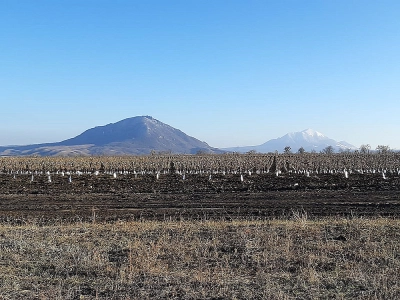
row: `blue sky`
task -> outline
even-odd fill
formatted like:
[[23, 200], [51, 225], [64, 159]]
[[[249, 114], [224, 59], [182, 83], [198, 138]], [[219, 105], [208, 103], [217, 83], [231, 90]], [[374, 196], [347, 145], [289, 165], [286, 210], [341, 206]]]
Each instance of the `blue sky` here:
[[228, 0], [198, 1], [58, 0], [0, 0], [0, 145], [25, 144], [60, 141], [77, 135], [89, 128], [140, 115], [149, 115], [215, 147], [256, 145], [291, 132], [312, 128], [336, 140], [344, 140], [358, 146], [369, 143], [374, 149], [379, 143], [400, 149], [400, 1], [325, 1], [276, 1]]

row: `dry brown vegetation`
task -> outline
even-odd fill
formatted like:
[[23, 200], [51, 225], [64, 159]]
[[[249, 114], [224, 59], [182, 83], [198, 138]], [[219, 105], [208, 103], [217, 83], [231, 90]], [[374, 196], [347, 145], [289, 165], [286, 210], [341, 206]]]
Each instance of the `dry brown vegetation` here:
[[0, 299], [400, 299], [400, 218], [400, 157], [399, 153], [373, 154], [344, 153], [332, 154], [292, 154], [162, 155], [131, 157], [0, 157]]
[[0, 299], [7, 299], [400, 299], [400, 220], [387, 218], [331, 218], [310, 220], [305, 212], [293, 212], [290, 219], [258, 220], [234, 220], [230, 222], [214, 220], [188, 221], [137, 221], [133, 222], [56, 224], [49, 226], [39, 226], [34, 223], [18, 226], [0, 225]]
[[208, 155], [159, 155], [137, 156], [109, 156], [87, 157], [0, 157], [0, 173], [46, 172], [54, 173], [64, 171], [77, 172], [93, 172], [97, 170], [103, 172], [119, 172], [172, 173], [176, 172], [183, 173], [196, 173], [200, 172], [233, 174], [253, 172], [266, 173], [278, 171], [287, 172], [300, 172], [321, 173], [342, 172], [346, 170], [359, 173], [374, 172], [382, 172], [399, 173], [400, 163], [400, 153], [391, 152], [380, 154], [341, 153], [335, 154], [306, 153], [302, 154], [230, 154]]

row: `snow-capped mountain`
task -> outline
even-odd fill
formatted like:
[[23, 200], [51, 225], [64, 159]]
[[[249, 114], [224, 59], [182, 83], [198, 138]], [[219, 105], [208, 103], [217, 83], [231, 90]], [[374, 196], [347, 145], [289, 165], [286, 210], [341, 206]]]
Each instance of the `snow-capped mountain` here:
[[358, 148], [344, 141], [338, 142], [325, 136], [325, 135], [319, 132], [312, 129], [307, 129], [300, 132], [295, 132], [289, 133], [279, 138], [270, 140], [260, 145], [252, 146], [237, 147], [225, 148], [222, 150], [243, 153], [253, 150], [262, 153], [275, 152], [273, 151], [283, 152], [285, 147], [287, 146], [291, 147], [291, 152], [297, 152], [302, 146], [307, 152], [314, 151], [319, 152], [329, 146], [333, 147], [335, 151], [346, 150], [346, 149], [355, 150]]

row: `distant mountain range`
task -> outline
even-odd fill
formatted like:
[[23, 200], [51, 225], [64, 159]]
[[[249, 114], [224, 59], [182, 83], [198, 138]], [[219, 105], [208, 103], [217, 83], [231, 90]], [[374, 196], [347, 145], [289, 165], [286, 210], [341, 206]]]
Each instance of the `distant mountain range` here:
[[149, 116], [138, 116], [103, 126], [99, 126], [88, 130], [77, 136], [60, 142], [22, 146], [10, 146], [0, 147], [0, 155], [31, 155], [50, 156], [61, 155], [65, 156], [78, 155], [135, 155], [148, 154], [153, 151], [160, 152], [168, 152], [182, 154], [194, 154], [199, 152], [210, 153], [220, 153], [223, 151], [211, 147], [206, 143], [187, 135], [181, 131], [159, 121]]
[[254, 146], [235, 147], [227, 148], [222, 148], [222, 150], [230, 152], [234, 152], [245, 153], [250, 151], [254, 151], [262, 153], [275, 152], [273, 151], [283, 152], [285, 147], [287, 146], [291, 147], [292, 152], [296, 152], [302, 147], [308, 152], [314, 151], [319, 152], [331, 145], [335, 151], [346, 150], [346, 149], [355, 150], [358, 148], [344, 141], [338, 142], [325, 136], [321, 133], [317, 131], [311, 129], [307, 129], [300, 132], [295, 132], [289, 133], [279, 138], [270, 140], [260, 145]]
[[355, 146], [345, 142], [337, 142], [316, 131], [309, 129], [299, 132], [289, 133], [280, 138], [274, 139], [260, 145], [219, 149], [211, 147], [207, 144], [149, 116], [139, 116], [102, 126], [92, 128], [75, 137], [60, 142], [19, 146], [0, 146], [0, 155], [15, 156], [19, 155], [60, 156], [89, 155], [140, 155], [149, 154], [153, 151], [180, 154], [215, 153], [235, 152], [244, 153], [253, 150], [260, 153], [276, 152], [283, 152], [286, 146], [290, 146], [293, 152], [297, 152], [301, 146], [308, 152], [313, 151], [319, 152], [328, 146], [332, 146], [337, 151], [341, 149], [356, 150]]

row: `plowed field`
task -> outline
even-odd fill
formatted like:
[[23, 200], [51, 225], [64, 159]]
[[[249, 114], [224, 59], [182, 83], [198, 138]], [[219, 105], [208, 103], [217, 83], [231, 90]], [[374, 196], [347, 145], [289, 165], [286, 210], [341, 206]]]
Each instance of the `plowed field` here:
[[210, 174], [186, 174], [184, 179], [180, 174], [161, 174], [158, 180], [154, 174], [126, 175], [118, 174], [116, 178], [108, 174], [101, 174], [97, 176], [92, 174], [72, 175], [70, 183], [69, 176], [57, 174], [51, 175], [51, 183], [47, 175], [34, 175], [33, 180], [31, 175], [17, 175], [1, 174], [0, 179], [0, 221], [14, 223], [32, 221], [39, 223], [81, 221], [106, 221], [146, 219], [195, 219], [210, 218], [227, 219], [245, 217], [263, 218], [287, 216], [297, 212], [305, 212], [310, 216], [347, 215], [364, 216], [400, 216], [400, 177], [396, 174], [387, 174], [386, 180], [381, 174], [350, 174], [348, 179], [342, 174], [321, 174], [308, 176], [296, 174], [282, 174], [278, 177], [273, 174], [244, 174], [242, 182], [240, 174], [233, 175]]

